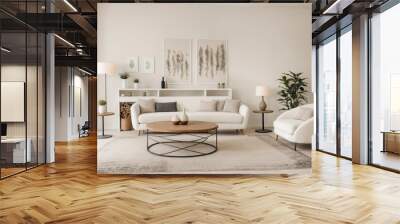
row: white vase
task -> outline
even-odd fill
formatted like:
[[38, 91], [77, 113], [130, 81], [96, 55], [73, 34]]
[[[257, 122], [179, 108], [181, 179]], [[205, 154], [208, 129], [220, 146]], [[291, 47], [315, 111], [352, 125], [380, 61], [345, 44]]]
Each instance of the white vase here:
[[187, 124], [188, 122], [188, 117], [186, 112], [184, 108], [181, 114], [179, 119], [180, 119], [181, 124]]
[[122, 89], [124, 89], [128, 88], [128, 84], [127, 79], [121, 79], [122, 87]]
[[171, 122], [175, 125], [178, 125], [180, 122], [180, 120], [177, 115], [173, 115], [171, 118]]
[[106, 111], [106, 105], [99, 105], [98, 108], [98, 113], [105, 113]]
[[139, 83], [134, 83], [134, 89], [139, 89]]

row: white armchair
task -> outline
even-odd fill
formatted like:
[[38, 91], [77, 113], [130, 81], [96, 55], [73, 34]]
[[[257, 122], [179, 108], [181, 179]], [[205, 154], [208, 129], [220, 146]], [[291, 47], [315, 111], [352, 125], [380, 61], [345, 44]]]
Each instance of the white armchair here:
[[287, 111], [282, 114], [275, 120], [273, 124], [274, 128], [274, 132], [278, 140], [278, 136], [279, 136], [295, 144], [295, 151], [298, 144], [311, 144], [312, 140], [313, 131], [314, 125], [314, 117], [313, 104], [307, 104]]

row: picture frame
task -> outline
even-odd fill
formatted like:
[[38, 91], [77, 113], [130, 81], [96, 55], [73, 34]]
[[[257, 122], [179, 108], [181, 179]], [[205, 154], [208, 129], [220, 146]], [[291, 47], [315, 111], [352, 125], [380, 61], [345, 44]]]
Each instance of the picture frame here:
[[137, 56], [133, 56], [135, 57], [130, 57], [128, 60], [128, 70], [131, 72], [138, 73], [139, 71], [139, 57]]
[[201, 85], [213, 85], [217, 86], [218, 83], [225, 83], [226, 87], [228, 83], [228, 44], [226, 40], [219, 40], [199, 39], [197, 42], [197, 59], [196, 84]]
[[168, 81], [169, 84], [176, 85], [185, 85], [192, 84], [193, 77], [192, 72], [192, 39], [164, 39], [164, 59], [163, 57], [164, 64], [164, 75]]
[[150, 74], [154, 74], [155, 72], [155, 58], [153, 57], [149, 57], [145, 56], [147, 57], [141, 57], [140, 64], [140, 71], [141, 73]]

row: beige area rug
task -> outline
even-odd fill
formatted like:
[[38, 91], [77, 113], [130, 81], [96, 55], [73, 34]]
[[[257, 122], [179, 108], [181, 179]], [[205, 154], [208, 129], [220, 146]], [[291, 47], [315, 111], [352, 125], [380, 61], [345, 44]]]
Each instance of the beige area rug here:
[[[149, 153], [146, 149], [146, 136], [138, 136], [136, 132], [125, 132], [113, 136], [113, 138], [105, 140], [98, 140], [98, 161], [97, 168], [99, 174], [132, 174], [136, 175], [141, 174], [288, 174], [307, 173], [311, 171], [311, 163], [310, 150], [302, 150], [296, 151], [284, 144], [275, 141], [271, 135], [245, 135], [223, 134], [218, 134], [218, 151], [213, 154], [199, 157], [183, 158], [176, 158], [162, 157]], [[171, 149], [167, 146], [162, 145], [155, 149], [162, 151], [167, 151]], [[199, 147], [195, 149], [201, 151], [207, 149]], [[212, 143], [216, 140], [211, 138], [209, 142]]]

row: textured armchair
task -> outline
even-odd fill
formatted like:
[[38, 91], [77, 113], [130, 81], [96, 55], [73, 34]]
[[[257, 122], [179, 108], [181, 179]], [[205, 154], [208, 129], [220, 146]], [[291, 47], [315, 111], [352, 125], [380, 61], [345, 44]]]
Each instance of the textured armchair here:
[[314, 125], [314, 113], [313, 104], [307, 104], [287, 111], [282, 114], [275, 120], [273, 124], [274, 128], [274, 132], [278, 140], [278, 136], [279, 136], [295, 144], [295, 151], [296, 149], [297, 143], [302, 144], [311, 144], [312, 140], [313, 131]]

